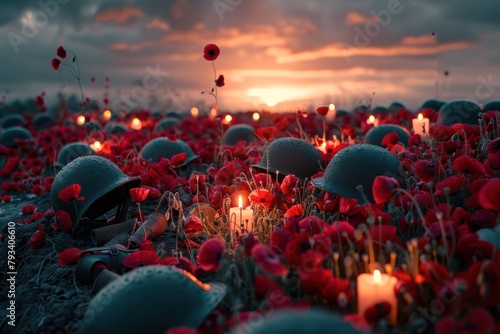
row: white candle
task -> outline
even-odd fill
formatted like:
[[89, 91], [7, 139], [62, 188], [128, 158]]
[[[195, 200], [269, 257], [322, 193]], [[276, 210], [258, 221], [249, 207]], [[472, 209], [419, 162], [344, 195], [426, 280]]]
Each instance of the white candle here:
[[428, 118], [424, 118], [422, 114], [420, 112], [417, 118], [412, 120], [413, 129], [415, 134], [417, 134], [421, 135], [422, 139], [426, 139], [428, 137], [429, 133], [429, 120]]
[[374, 126], [378, 126], [378, 121], [375, 117], [374, 115], [370, 115], [368, 119], [366, 121], [367, 124], [373, 124]]
[[397, 283], [397, 279], [394, 277], [387, 274], [382, 274], [379, 270], [375, 270], [373, 274], [360, 274], [357, 278], [357, 291], [358, 313], [360, 316], [364, 316], [365, 310], [376, 303], [387, 302], [391, 304], [390, 322], [395, 325], [397, 318], [397, 298], [395, 292], [395, 287]]
[[252, 231], [253, 219], [253, 210], [248, 208], [243, 209], [242, 204], [242, 198], [240, 194], [238, 202], [238, 207], [234, 207], [230, 208], [229, 221], [230, 219], [230, 231], [232, 236], [237, 230], [239, 234], [244, 233], [248, 233]]

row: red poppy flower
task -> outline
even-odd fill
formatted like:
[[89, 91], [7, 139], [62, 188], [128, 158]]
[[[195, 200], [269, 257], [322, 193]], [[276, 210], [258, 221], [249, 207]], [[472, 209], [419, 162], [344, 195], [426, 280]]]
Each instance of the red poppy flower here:
[[485, 175], [486, 171], [483, 165], [479, 161], [468, 156], [462, 155], [454, 160], [451, 167], [455, 171], [459, 173], [465, 174], [480, 175]]
[[203, 225], [201, 219], [196, 216], [192, 215], [187, 218], [186, 218], [183, 229], [184, 233], [189, 235], [195, 233], [202, 232], [203, 230]]
[[329, 236], [332, 243], [338, 245], [347, 245], [349, 241], [354, 240], [354, 234], [355, 230], [353, 226], [346, 221], [337, 221], [334, 223], [326, 227], [324, 232]]
[[500, 212], [500, 200], [499, 202], [500, 194], [500, 179], [492, 179], [483, 186], [479, 192], [479, 203], [484, 209], [493, 211]]
[[142, 203], [147, 197], [149, 193], [150, 189], [148, 188], [141, 187], [137, 187], [135, 188], [131, 188], [129, 191], [132, 198], [134, 202], [138, 203]]
[[220, 54], [220, 50], [218, 46], [214, 44], [207, 44], [204, 48], [204, 53], [203, 57], [207, 60], [209, 61], [213, 61], [217, 59]]
[[484, 166], [486, 170], [486, 174], [490, 177], [496, 177], [500, 175], [500, 151], [499, 153], [491, 154], [489, 155], [488, 159], [485, 160], [484, 165]]
[[457, 252], [467, 264], [471, 264], [475, 262], [482, 261], [486, 259], [491, 259], [495, 251], [494, 245], [487, 241], [479, 240], [478, 233], [468, 233], [460, 238], [457, 245]]
[[282, 289], [278, 283], [266, 276], [261, 274], [257, 274], [255, 277], [254, 282], [254, 292], [256, 297], [260, 298], [264, 298], [275, 291], [282, 292]]
[[34, 213], [35, 209], [36, 211], [36, 206], [32, 204], [31, 204], [24, 206], [21, 211], [22, 215], [26, 215]]
[[428, 260], [429, 261], [422, 262], [419, 267], [419, 271], [421, 275], [425, 278], [425, 281], [431, 284], [433, 288], [435, 293], [436, 293], [440, 290], [442, 286], [450, 280], [451, 276], [449, 269], [445, 266], [436, 262]]
[[136, 268], [145, 266], [154, 265], [160, 264], [160, 259], [155, 251], [145, 250], [139, 250], [135, 252], [128, 255], [123, 261], [123, 266], [130, 268]]
[[55, 215], [55, 218], [57, 222], [61, 228], [62, 229], [66, 231], [67, 230], [72, 226], [72, 220], [70, 214], [63, 210], [58, 210]]
[[330, 212], [337, 208], [340, 202], [340, 197], [332, 194], [328, 192], [325, 192], [322, 199], [318, 200], [316, 203], [317, 206], [320, 211], [329, 212]]
[[398, 182], [395, 178], [379, 175], [374, 180], [372, 187], [372, 191], [374, 199], [377, 204], [385, 204], [391, 200], [395, 192], [400, 186]]
[[193, 329], [188, 327], [182, 326], [178, 327], [177, 327], [169, 329], [164, 333], [167, 334], [200, 334], [200, 333], [197, 329]]
[[176, 268], [182, 269], [194, 275], [195, 273], [195, 268], [193, 264], [188, 258], [182, 257], [177, 258], [175, 257], [167, 257], [162, 259], [160, 263], [164, 265], [168, 265], [178, 267]]
[[414, 165], [414, 170], [415, 174], [421, 181], [425, 182], [429, 182], [433, 181], [436, 175], [437, 171], [437, 166], [433, 163], [431, 161], [425, 160], [417, 160]]
[[381, 302], [373, 305], [367, 308], [364, 313], [364, 317], [367, 323], [373, 325], [377, 324], [380, 320], [387, 318], [390, 314], [391, 310], [391, 304], [387, 302]]
[[52, 68], [56, 71], [58, 71], [60, 69], [60, 65], [61, 63], [60, 59], [56, 58], [53, 58], [51, 62]]
[[270, 207], [275, 203], [275, 199], [274, 197], [269, 190], [260, 188], [255, 190], [249, 195], [250, 202], [251, 201], [254, 203], [258, 204], [264, 208], [265, 210], [269, 210]]
[[397, 132], [393, 131], [390, 133], [386, 134], [382, 140], [381, 144], [389, 149], [390, 149], [399, 142], [400, 138]]
[[430, 126], [429, 133], [433, 139], [439, 142], [444, 142], [449, 140], [453, 135], [455, 133], [453, 129], [447, 126], [439, 125]]
[[61, 59], [65, 59], [67, 55], [67, 51], [65, 50], [63, 46], [59, 46], [56, 51], [57, 56], [61, 58]]
[[44, 226], [39, 224], [38, 229], [30, 238], [29, 241], [29, 245], [31, 249], [35, 249], [39, 247], [43, 242], [45, 238], [46, 234], [44, 230]]
[[4, 168], [10, 173], [11, 173], [17, 170], [20, 164], [20, 160], [18, 156], [16, 156], [8, 159], [6, 163]]
[[59, 192], [58, 198], [62, 200], [67, 203], [68, 203], [73, 200], [77, 200], [82, 201], [85, 199], [83, 196], [79, 196], [81, 190], [81, 186], [78, 184], [72, 184], [63, 189]]
[[286, 247], [289, 241], [293, 239], [293, 234], [290, 232], [286, 230], [282, 229], [282, 230], [273, 231], [270, 237], [270, 244], [274, 249], [278, 250], [282, 253], [280, 254], [285, 254]]
[[319, 267], [320, 268], [313, 267], [315, 268], [301, 269], [298, 271], [300, 279], [300, 287], [303, 292], [308, 294], [315, 295], [322, 295], [322, 290], [326, 285], [330, 279], [333, 279], [333, 275], [332, 270], [326, 269]]
[[480, 308], [474, 308], [469, 310], [469, 311], [464, 319], [456, 319], [450, 315], [443, 318], [436, 324], [435, 333], [456, 333], [479, 334], [484, 334], [493, 333], [492, 329], [494, 328], [495, 323], [493, 318], [487, 310]]
[[140, 250], [146, 250], [153, 251], [155, 250], [153, 246], [153, 242], [145, 237], [144, 237], [140, 245]]
[[500, 152], [500, 137], [493, 140], [488, 144], [486, 148], [486, 152], [489, 154], [495, 154], [499, 152]]
[[303, 208], [301, 203], [294, 205], [287, 210], [284, 215], [285, 219], [287, 218], [296, 217], [300, 218], [301, 217], [303, 213]]
[[500, 279], [500, 261], [499, 259], [500, 251], [495, 252], [495, 261], [484, 261], [473, 263], [468, 269], [465, 278], [467, 282], [467, 289], [464, 298], [474, 305], [490, 308], [496, 307], [500, 302], [500, 290], [492, 288], [497, 285]]
[[453, 175], [436, 184], [436, 195], [445, 195], [444, 189], [447, 188], [448, 190], [448, 194], [451, 195], [457, 194], [466, 183], [466, 179], [464, 175]]
[[28, 223], [31, 223], [42, 218], [43, 216], [44, 215], [40, 212], [36, 212], [36, 213], [31, 214], [28, 219]]
[[329, 304], [340, 305], [338, 306], [344, 307], [348, 305], [353, 296], [353, 292], [351, 288], [351, 284], [349, 280], [335, 277], [330, 277], [322, 288], [321, 295]]
[[318, 114], [322, 116], [326, 116], [328, 114], [329, 110], [329, 106], [320, 106], [319, 108], [318, 106], [316, 110]]
[[286, 195], [288, 195], [292, 193], [292, 189], [296, 187], [298, 184], [299, 180], [296, 176], [292, 174], [287, 174], [289, 175], [286, 175], [281, 183], [281, 191]]
[[74, 248], [69, 248], [59, 253], [59, 257], [58, 262], [61, 267], [65, 267], [69, 265], [76, 264], [78, 263], [81, 258], [83, 251], [77, 248], [73, 247]]
[[171, 159], [172, 167], [177, 168], [175, 167], [180, 167], [186, 162], [187, 154], [186, 152], [183, 152], [172, 156]]
[[12, 200], [11, 196], [7, 194], [3, 194], [0, 199], [1, 199], [2, 202], [10, 202]]
[[219, 75], [219, 76], [215, 81], [216, 86], [219, 87], [223, 87], [225, 84], [224, 77], [223, 75]]
[[277, 122], [275, 118], [273, 121], [274, 121], [274, 128], [275, 126], [278, 130], [278, 132], [282, 132], [286, 131], [287, 128], [289, 123], [288, 119], [283, 117], [278, 121]]
[[279, 130], [275, 127], [262, 127], [254, 131], [255, 136], [264, 141], [269, 141], [273, 140], [275, 136], [279, 133]]
[[207, 271], [217, 270], [220, 269], [221, 265], [220, 261], [222, 257], [223, 253], [226, 249], [225, 245], [219, 238], [213, 238], [206, 241], [201, 245], [198, 256], [197, 260], [197, 264], [200, 269]]
[[301, 233], [306, 233], [314, 235], [322, 232], [323, 228], [326, 224], [324, 221], [317, 217], [312, 215], [307, 217], [303, 218], [298, 224], [300, 234]]
[[258, 244], [253, 247], [252, 252], [252, 257], [255, 263], [260, 269], [269, 274], [273, 276], [282, 277], [286, 276], [288, 273], [288, 268], [282, 263], [278, 254], [271, 248], [262, 244]]

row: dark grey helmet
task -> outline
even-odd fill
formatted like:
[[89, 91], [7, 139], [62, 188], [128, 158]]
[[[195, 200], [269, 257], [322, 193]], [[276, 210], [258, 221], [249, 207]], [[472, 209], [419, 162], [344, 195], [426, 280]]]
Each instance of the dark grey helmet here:
[[303, 180], [317, 173], [321, 170], [323, 164], [323, 160], [319, 151], [310, 143], [304, 140], [297, 138], [286, 137], [277, 139], [271, 142], [263, 154], [258, 165], [252, 165], [252, 167], [269, 172], [273, 174], [277, 172], [283, 176], [293, 174]]
[[97, 153], [89, 146], [85, 143], [79, 142], [73, 142], [75, 143], [70, 143], [64, 146], [59, 152], [55, 166], [59, 168], [62, 168], [72, 161], [79, 157], [84, 156], [93, 155]]
[[[95, 219], [103, 215], [115, 207], [119, 207], [115, 218], [116, 222], [121, 222], [125, 218], [130, 200], [130, 195], [129, 190], [140, 185], [141, 181], [139, 177], [130, 177], [125, 174], [111, 161], [103, 157], [95, 155], [90, 155], [77, 158], [66, 165], [61, 170], [56, 176], [52, 185], [51, 194], [52, 205], [55, 211], [63, 210], [70, 214], [73, 223], [71, 231], [74, 232], [82, 218]], [[68, 203], [59, 198], [60, 191], [73, 184], [79, 184], [81, 188], [80, 196], [84, 198], [83, 200], [73, 200]]]
[[195, 159], [198, 158], [187, 143], [181, 140], [171, 141], [170, 139], [161, 137], [152, 140], [145, 145], [142, 149], [140, 153], [140, 157], [145, 160], [152, 162], [157, 162], [160, 157], [171, 159], [175, 155], [182, 153], [187, 153], [186, 161], [180, 166], [185, 166]]
[[39, 113], [34, 116], [32, 124], [39, 130], [45, 129], [50, 126], [55, 124], [55, 122], [51, 114], [47, 113]]
[[491, 101], [487, 103], [482, 107], [483, 112], [492, 111], [499, 111], [500, 113], [500, 101]]
[[364, 196], [357, 190], [358, 186], [363, 186], [361, 187], [369, 202], [373, 202], [372, 188], [373, 182], [376, 176], [382, 175], [395, 178], [399, 183], [402, 188], [406, 188], [406, 179], [402, 167], [397, 158], [386, 149], [379, 146], [368, 144], [355, 144], [341, 149], [330, 161], [322, 177], [312, 179], [311, 182], [317, 187], [334, 194], [350, 199], [355, 198], [362, 204], [366, 203]]
[[108, 134], [118, 134], [127, 132], [127, 131], [126, 127], [122, 124], [112, 122], [114, 123], [109, 123], [105, 126], [104, 131]]
[[242, 140], [248, 143], [256, 139], [255, 133], [255, 129], [251, 126], [247, 124], [238, 124], [232, 126], [228, 128], [224, 134], [223, 141], [223, 146], [232, 146], [236, 145], [238, 141]]
[[85, 122], [83, 125], [87, 130], [92, 131], [97, 131], [101, 130], [101, 127], [97, 122], [93, 121], [88, 121], [90, 122]]
[[349, 323], [341, 318], [340, 314], [327, 311], [323, 309], [313, 309], [303, 310], [286, 309], [270, 312], [268, 316], [253, 322], [249, 321], [235, 326], [230, 333], [235, 334], [243, 333], [250, 334], [293, 334], [326, 333], [358, 334], [365, 333], [357, 330]]
[[410, 132], [406, 129], [398, 125], [390, 124], [384, 124], [371, 128], [366, 134], [362, 143], [375, 145], [382, 146], [382, 141], [385, 135], [392, 133], [394, 131], [400, 136], [400, 141], [403, 145], [408, 146], [408, 141], [410, 137]]
[[438, 118], [438, 123], [442, 125], [451, 125], [459, 123], [474, 125], [478, 125], [479, 115], [482, 112], [480, 107], [475, 103], [470, 101], [460, 100], [446, 103], [440, 108]]
[[4, 117], [3, 116], [1, 127], [5, 129], [12, 127], [19, 126], [23, 126], [27, 124], [27, 122], [24, 117], [18, 114], [11, 114]]
[[445, 102], [432, 99], [431, 99], [424, 102], [419, 109], [420, 110], [427, 108], [433, 109], [434, 111], [438, 112], [441, 107], [445, 104]]
[[157, 122], [154, 129], [155, 132], [160, 132], [165, 131], [176, 125], [180, 124], [180, 120], [177, 118], [167, 117]]
[[0, 145], [11, 147], [17, 147], [18, 145], [15, 140], [33, 140], [33, 137], [30, 132], [26, 129], [22, 127], [18, 126], [14, 126], [6, 129], [0, 133]]
[[162, 334], [168, 329], [183, 326], [196, 329], [203, 321], [217, 306], [225, 296], [226, 288], [223, 284], [217, 283], [205, 284], [189, 273], [176, 267], [163, 265], [152, 265], [135, 269], [114, 280], [103, 288], [91, 301], [80, 324], [83, 334], [106, 333], [139, 333]]

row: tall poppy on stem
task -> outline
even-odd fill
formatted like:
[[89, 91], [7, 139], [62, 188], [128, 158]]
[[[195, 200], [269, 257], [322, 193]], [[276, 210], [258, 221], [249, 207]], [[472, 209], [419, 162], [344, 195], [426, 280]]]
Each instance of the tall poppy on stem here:
[[[140, 205], [147, 197], [149, 193], [150, 189], [148, 188], [138, 187], [136, 188], [131, 188], [129, 191], [133, 201], [137, 203], [138, 207], [139, 218], [140, 218], [142, 224], [142, 215]], [[137, 226], [134, 226], [134, 230], [135, 230]]]
[[329, 110], [329, 106], [321, 106], [316, 108], [316, 110], [318, 114], [322, 116], [323, 120], [323, 142], [326, 142], [326, 116], [328, 113], [330, 109]]

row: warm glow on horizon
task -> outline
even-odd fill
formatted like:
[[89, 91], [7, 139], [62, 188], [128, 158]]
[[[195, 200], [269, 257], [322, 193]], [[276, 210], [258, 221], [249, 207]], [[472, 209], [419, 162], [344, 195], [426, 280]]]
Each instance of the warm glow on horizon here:
[[77, 124], [79, 125], [83, 125], [85, 122], [85, 116], [83, 115], [79, 115], [77, 118]]
[[259, 99], [263, 103], [270, 107], [274, 107], [279, 103], [285, 101], [290, 101], [312, 96], [312, 92], [300, 87], [274, 87], [270, 88], [251, 88], [247, 90], [247, 95], [251, 97], [255, 97]]

